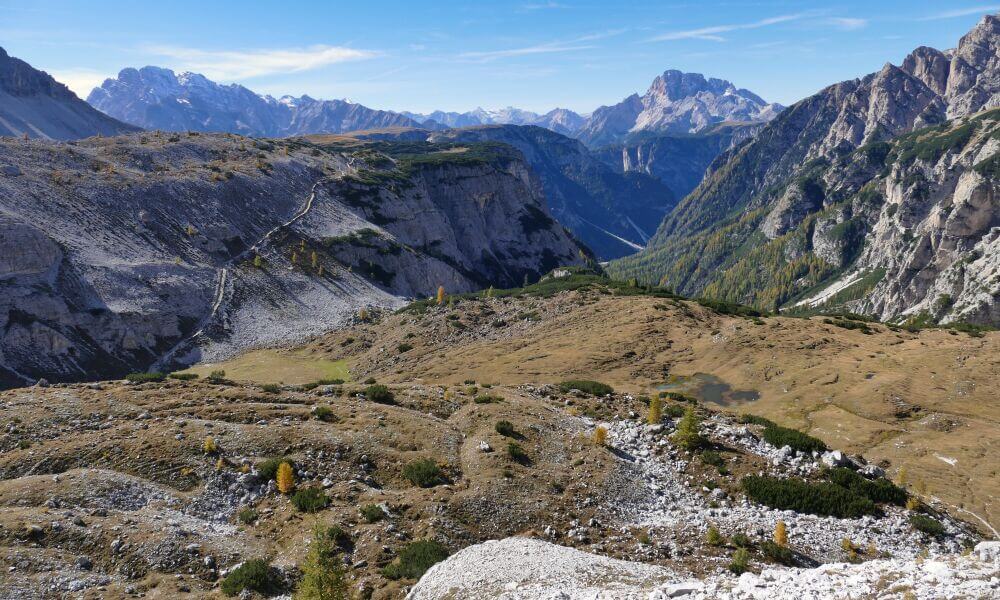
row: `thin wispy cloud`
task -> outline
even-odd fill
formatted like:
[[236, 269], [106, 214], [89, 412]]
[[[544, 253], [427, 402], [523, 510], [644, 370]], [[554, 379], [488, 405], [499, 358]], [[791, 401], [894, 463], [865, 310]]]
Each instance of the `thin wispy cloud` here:
[[1000, 5], [988, 5], [984, 6], [979, 6], [956, 9], [928, 15], [917, 20], [924, 21], [941, 20], [973, 15], [982, 13], [986, 13], [1000, 11]]
[[515, 48], [487, 51], [473, 51], [463, 52], [458, 55], [460, 59], [482, 62], [487, 62], [504, 58], [517, 57], [541, 54], [563, 53], [587, 50], [597, 47], [593, 42], [624, 33], [624, 29], [610, 31], [585, 35], [570, 40], [550, 42]]
[[378, 56], [378, 52], [335, 46], [315, 45], [303, 48], [265, 49], [238, 51], [214, 51], [172, 46], [152, 46], [143, 48], [149, 53], [168, 58], [175, 68], [198, 72], [211, 79], [226, 80], [238, 80], [283, 73], [307, 71], [334, 64], [364, 60]]
[[569, 8], [569, 5], [556, 2], [544, 2], [542, 3], [533, 3], [525, 4], [520, 7], [522, 11], [536, 11], [540, 10], [563, 9]]
[[828, 23], [839, 29], [848, 30], [857, 30], [866, 27], [869, 23], [868, 19], [858, 18], [835, 17], [828, 19]]
[[806, 17], [806, 13], [799, 13], [777, 16], [748, 23], [713, 26], [694, 29], [669, 32], [655, 36], [646, 41], [653, 42], [695, 39], [722, 42], [727, 40], [721, 34], [735, 31], [756, 29], [787, 22], [796, 21]]

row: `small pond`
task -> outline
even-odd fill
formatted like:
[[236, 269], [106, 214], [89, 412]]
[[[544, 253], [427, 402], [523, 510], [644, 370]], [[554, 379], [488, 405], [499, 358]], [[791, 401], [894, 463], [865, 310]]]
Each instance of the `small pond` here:
[[671, 376], [670, 381], [656, 387], [659, 391], [669, 391], [681, 393], [694, 397], [700, 401], [727, 407], [744, 404], [758, 400], [761, 396], [757, 390], [733, 390], [730, 385], [716, 376], [704, 373], [696, 373], [690, 376]]

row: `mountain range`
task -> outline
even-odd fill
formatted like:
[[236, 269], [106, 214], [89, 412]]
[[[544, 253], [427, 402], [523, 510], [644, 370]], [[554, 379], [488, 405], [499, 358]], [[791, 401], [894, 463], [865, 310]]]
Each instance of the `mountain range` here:
[[988, 15], [950, 51], [918, 47], [898, 66], [886, 64], [879, 72], [833, 85], [789, 107], [748, 141], [718, 157], [700, 185], [666, 218], [645, 251], [611, 266], [615, 274], [668, 285], [685, 294], [703, 294], [773, 309], [806, 300], [808, 306], [836, 304], [884, 319], [910, 318], [918, 321], [998, 323], [1000, 287], [996, 229], [1000, 224], [996, 163], [1000, 92], [1000, 18]]
[[176, 74], [168, 69], [148, 66], [140, 69], [124, 68], [116, 78], [108, 79], [87, 97], [90, 104], [115, 118], [148, 129], [175, 131], [222, 131], [262, 137], [280, 137], [318, 133], [334, 133], [391, 127], [420, 127], [431, 130], [486, 125], [536, 125], [580, 140], [591, 147], [624, 141], [626, 137], [640, 133], [651, 134], [695, 133], [722, 122], [765, 122], [781, 111], [781, 105], [765, 103], [759, 96], [723, 80], [670, 70], [657, 77], [643, 97], [635, 94], [613, 106], [600, 108], [586, 116], [561, 107], [542, 114], [511, 107], [498, 110], [476, 109], [465, 113], [437, 111], [426, 114], [375, 110], [344, 100], [316, 100], [307, 96], [274, 98], [257, 94], [239, 84], [221, 85], [195, 73]]
[[199, 74], [185, 73], [177, 75], [171, 70], [148, 66], [141, 69], [124, 68], [115, 79], [109, 79], [92, 91], [87, 100], [91, 105], [110, 115], [143, 128], [173, 131], [227, 132], [262, 137], [282, 137], [315, 133], [338, 133], [349, 131], [390, 127], [416, 127], [416, 122], [397, 113], [375, 110], [344, 100], [316, 100], [308, 96], [275, 98], [259, 95], [238, 84], [224, 85], [211, 81]]

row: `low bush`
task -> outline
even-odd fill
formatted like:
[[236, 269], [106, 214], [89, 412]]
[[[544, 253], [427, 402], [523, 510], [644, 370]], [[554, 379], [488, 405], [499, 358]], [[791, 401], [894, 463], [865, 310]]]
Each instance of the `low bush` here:
[[277, 384], [263, 384], [261, 387], [262, 391], [269, 393], [276, 394], [281, 392], [281, 387]]
[[718, 452], [711, 450], [706, 450], [701, 452], [700, 457], [701, 461], [706, 464], [711, 466], [720, 467], [725, 464], [724, 460]]
[[496, 423], [495, 428], [496, 432], [506, 437], [516, 438], [518, 435], [512, 423], [506, 420], [502, 420]]
[[772, 421], [763, 417], [747, 413], [743, 413], [739, 418], [739, 422], [742, 424], [753, 424], [758, 425], [765, 426], [775, 425]]
[[283, 463], [288, 463], [295, 471], [295, 465], [290, 459], [284, 458], [273, 458], [271, 459], [267, 459], [257, 465], [257, 469], [261, 477], [266, 480], [275, 479], [276, 477], [279, 466]]
[[278, 579], [275, 573], [273, 573], [267, 561], [260, 559], [250, 559], [229, 573], [221, 584], [222, 592], [228, 596], [234, 596], [246, 590], [266, 595], [272, 595], [279, 590]]
[[398, 353], [404, 353], [412, 349], [413, 347], [411, 344], [407, 343], [402, 343], [397, 346]]
[[866, 497], [876, 503], [889, 503], [900, 506], [905, 506], [907, 499], [907, 492], [886, 479], [869, 480], [849, 468], [837, 467], [829, 470], [826, 474], [828, 479], [834, 483], [850, 490], [856, 494]]
[[771, 423], [764, 428], [763, 435], [764, 440], [776, 448], [780, 448], [787, 445], [796, 450], [807, 453], [815, 451], [820, 452], [826, 451], [827, 447], [823, 441], [794, 429], [784, 427]]
[[213, 370], [205, 379], [206, 381], [213, 384], [222, 384], [229, 383], [225, 376], [226, 375], [224, 370]]
[[301, 487], [292, 495], [291, 500], [292, 504], [301, 512], [313, 513], [325, 508], [329, 503], [328, 497], [320, 487]]
[[313, 412], [313, 416], [317, 419], [326, 422], [335, 422], [337, 418], [333, 410], [327, 406], [317, 406]]
[[531, 461], [528, 455], [520, 445], [515, 442], [509, 442], [507, 448], [509, 458], [515, 462], [524, 465], [529, 465]]
[[918, 514], [910, 516], [909, 520], [911, 525], [917, 530], [923, 533], [933, 536], [939, 536], [945, 534], [945, 528], [939, 521], [924, 515]]
[[749, 548], [753, 546], [753, 542], [746, 534], [742, 533], [736, 533], [731, 537], [731, 541], [734, 546], [741, 548]]
[[612, 394], [614, 390], [611, 386], [603, 383], [591, 380], [568, 380], [559, 384], [559, 389], [566, 394], [572, 390], [578, 390], [596, 396], [602, 396]]
[[709, 527], [706, 533], [705, 541], [708, 545], [715, 546], [721, 546], [725, 542], [725, 538], [721, 534], [719, 530], [714, 526], [709, 526]]
[[684, 407], [676, 404], [663, 405], [662, 411], [663, 415], [672, 419], [677, 419], [682, 417], [685, 411]]
[[308, 383], [302, 385], [303, 389], [307, 390], [311, 390], [316, 388], [320, 386], [333, 385], [342, 385], [345, 381], [339, 378], [333, 378], [331, 379], [322, 379]]
[[770, 540], [766, 540], [759, 546], [764, 557], [772, 561], [783, 565], [790, 566], [793, 562], [793, 556], [792, 552], [788, 547], [780, 545]]
[[172, 373], [168, 375], [169, 378], [182, 381], [187, 381], [194, 380], [198, 378], [198, 374], [194, 373]]
[[383, 575], [389, 579], [418, 579], [433, 565], [447, 558], [449, 554], [446, 548], [438, 542], [431, 540], [419, 540], [411, 543], [402, 549], [394, 562], [384, 567], [382, 571]]
[[249, 525], [253, 523], [258, 519], [259, 515], [256, 510], [251, 507], [243, 507], [237, 514], [239, 521], [244, 524]]
[[367, 387], [365, 391], [365, 398], [370, 401], [383, 404], [394, 404], [394, 395], [385, 385], [377, 384], [372, 384]]
[[335, 547], [349, 552], [354, 546], [353, 541], [349, 533], [341, 527], [337, 525], [332, 525], [326, 529], [325, 536]]
[[160, 372], [137, 372], [126, 375], [126, 380], [135, 383], [162, 382], [166, 376]]
[[502, 402], [503, 399], [501, 397], [492, 395], [479, 395], [474, 398], [474, 403], [479, 404], [484, 404], [497, 403]]
[[421, 459], [409, 463], [403, 467], [403, 474], [405, 478], [415, 485], [424, 488], [434, 487], [445, 482], [444, 474], [435, 462], [430, 459]]
[[812, 483], [797, 479], [781, 479], [764, 476], [747, 476], [742, 479], [742, 487], [751, 500], [778, 510], [792, 510], [796, 512], [843, 518], [855, 518], [865, 515], [878, 513], [877, 508], [871, 500], [856, 494], [845, 488], [829, 482]]
[[743, 548], [738, 548], [734, 554], [731, 562], [728, 566], [728, 569], [735, 574], [739, 575], [747, 571], [749, 564], [749, 553], [747, 549]]
[[369, 504], [359, 508], [359, 511], [367, 523], [375, 523], [385, 518], [385, 513], [379, 505], [373, 504]]

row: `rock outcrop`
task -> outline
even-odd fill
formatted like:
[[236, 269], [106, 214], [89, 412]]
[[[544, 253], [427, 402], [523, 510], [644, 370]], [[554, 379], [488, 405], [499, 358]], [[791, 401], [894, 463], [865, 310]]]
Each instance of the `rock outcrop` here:
[[166, 367], [262, 345], [302, 339], [354, 318], [360, 308], [396, 307], [407, 297], [431, 295], [443, 284], [449, 293], [519, 285], [557, 266], [583, 263], [586, 255], [545, 209], [540, 185], [519, 154], [508, 148], [449, 147], [449, 153], [426, 152], [403, 163], [384, 155], [320, 146], [304, 140], [257, 141], [224, 134], [212, 135], [151, 133], [65, 144], [9, 140], [3, 143], [2, 170], [0, 181], [0, 275], [0, 382], [17, 386], [42, 377], [55, 381], [114, 377], [155, 365]]
[[10, 56], [0, 47], [0, 136], [11, 136], [63, 140], [77, 139], [97, 135], [115, 135], [135, 131], [139, 128], [122, 123], [99, 112], [78, 98], [64, 85], [56, 81], [46, 73], [32, 68], [28, 63]]

